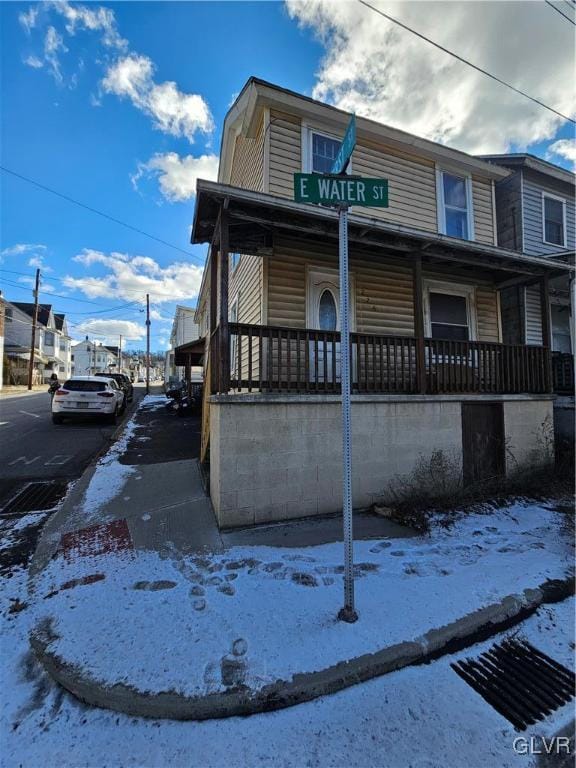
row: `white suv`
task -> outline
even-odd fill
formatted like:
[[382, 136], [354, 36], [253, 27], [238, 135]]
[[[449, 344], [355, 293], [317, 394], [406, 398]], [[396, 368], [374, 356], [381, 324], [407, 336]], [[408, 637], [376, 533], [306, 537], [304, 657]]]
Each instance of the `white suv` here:
[[109, 423], [116, 424], [117, 416], [124, 412], [126, 405], [124, 391], [120, 389], [114, 380], [99, 377], [79, 376], [67, 380], [55, 393], [52, 400], [52, 422], [59, 425], [66, 418], [90, 415], [103, 416]]

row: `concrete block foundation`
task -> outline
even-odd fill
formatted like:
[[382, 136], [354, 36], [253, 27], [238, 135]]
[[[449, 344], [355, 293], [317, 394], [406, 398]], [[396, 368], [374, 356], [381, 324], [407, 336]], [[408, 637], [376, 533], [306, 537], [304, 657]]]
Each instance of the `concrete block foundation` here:
[[[210, 404], [210, 490], [213, 504], [221, 529], [337, 512], [341, 510], [341, 444], [340, 399], [334, 396], [296, 395], [213, 395]], [[462, 467], [462, 401], [502, 402], [507, 455], [506, 472], [526, 464], [547, 460], [540, 447], [553, 451], [553, 430], [540, 440], [538, 436], [543, 424], [552, 423], [552, 397], [526, 396], [362, 396], [352, 397], [352, 436], [353, 506], [359, 509], [390, 498], [390, 485], [413, 472], [418, 463], [427, 460], [433, 452], [442, 451], [458, 475]]]

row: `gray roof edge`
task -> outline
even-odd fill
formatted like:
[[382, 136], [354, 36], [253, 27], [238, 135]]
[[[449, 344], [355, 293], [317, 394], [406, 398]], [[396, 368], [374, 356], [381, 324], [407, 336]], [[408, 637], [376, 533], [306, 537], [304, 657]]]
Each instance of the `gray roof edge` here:
[[562, 167], [543, 159], [529, 153], [511, 153], [509, 154], [477, 155], [478, 158], [501, 166], [524, 167], [534, 170], [562, 181], [574, 187], [576, 181], [576, 177], [574, 173]]

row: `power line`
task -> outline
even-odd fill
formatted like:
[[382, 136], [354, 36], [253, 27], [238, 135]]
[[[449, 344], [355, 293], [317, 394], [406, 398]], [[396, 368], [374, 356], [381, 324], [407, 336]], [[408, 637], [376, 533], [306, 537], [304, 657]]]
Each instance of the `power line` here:
[[[70, 296], [62, 295], [47, 291], [41, 291], [43, 295], [56, 297], [76, 302], [94, 304], [92, 305], [100, 306], [99, 302], [76, 298]], [[18, 288], [24, 290], [29, 290], [29, 287], [15, 282], [4, 279], [4, 283], [14, 288]], [[139, 302], [134, 301], [122, 306], [135, 306]], [[99, 311], [110, 311], [108, 310], [95, 310], [91, 313], [96, 313]]]
[[576, 22], [564, 13], [558, 8], [549, 0], [545, 0], [546, 4], [548, 5], [559, 14], [562, 16], [572, 24], [576, 27]]
[[[78, 312], [71, 312], [67, 314], [97, 314], [105, 312], [117, 311], [119, 310], [138, 306], [140, 302], [136, 301], [132, 301], [117, 307], [111, 307], [84, 313]], [[52, 296], [72, 301], [92, 304], [97, 306], [101, 306], [98, 302], [61, 295], [46, 291], [41, 291], [42, 294], [48, 296]], [[4, 279], [4, 283], [8, 286], [26, 291], [31, 289], [29, 287], [16, 282]]]
[[57, 191], [26, 176], [4, 166], [0, 165], [1, 170], [54, 195], [91, 212], [158, 242], [165, 246], [181, 252], [191, 259], [199, 259], [194, 254], [164, 240], [156, 236], [150, 234], [136, 227], [64, 194]]
[[364, 0], [357, 0], [359, 3], [418, 37], [470, 67], [499, 83], [504, 86], [564, 119], [576, 125], [576, 120], [567, 116], [536, 98], [508, 83], [497, 76], [472, 63], [461, 56], [448, 49], [379, 9]]

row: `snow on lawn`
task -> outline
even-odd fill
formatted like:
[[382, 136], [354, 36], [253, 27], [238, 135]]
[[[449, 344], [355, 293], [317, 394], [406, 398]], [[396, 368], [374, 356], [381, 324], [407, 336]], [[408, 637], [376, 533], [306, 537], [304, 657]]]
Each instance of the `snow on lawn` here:
[[[566, 516], [551, 506], [519, 503], [490, 513], [465, 515], [450, 529], [435, 529], [430, 537], [360, 542], [355, 542], [356, 596], [360, 620], [352, 626], [335, 620], [342, 603], [342, 544], [334, 544], [298, 549], [259, 547], [236, 547], [215, 555], [185, 556], [174, 548], [163, 554], [125, 549], [96, 557], [59, 557], [35, 580], [34, 620], [52, 619], [59, 638], [51, 644], [51, 650], [105, 684], [123, 682], [149, 692], [174, 690], [190, 696], [225, 690], [222, 661], [234, 650], [244, 663], [244, 683], [255, 690], [279, 679], [289, 680], [296, 673], [313, 671], [407, 640], [411, 640], [480, 608], [549, 579], [564, 576], [572, 561], [572, 538], [564, 526]], [[98, 575], [98, 582], [79, 584], [77, 580]]]

